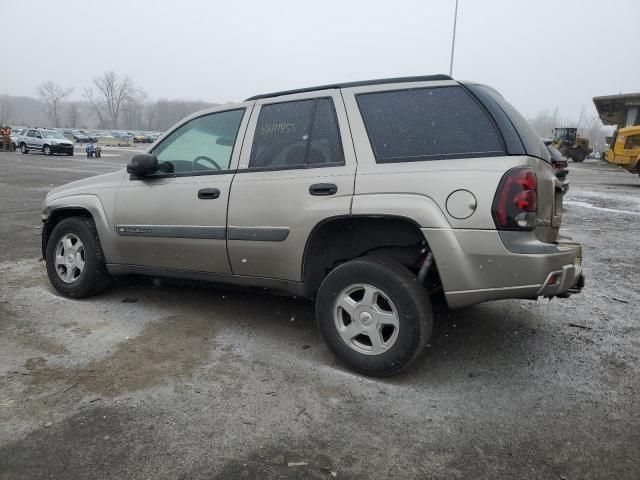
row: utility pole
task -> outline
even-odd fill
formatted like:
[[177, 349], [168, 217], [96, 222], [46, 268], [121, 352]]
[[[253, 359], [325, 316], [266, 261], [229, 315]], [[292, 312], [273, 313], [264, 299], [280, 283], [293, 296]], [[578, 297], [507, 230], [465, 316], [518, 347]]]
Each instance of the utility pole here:
[[453, 28], [452, 44], [451, 49], [450, 63], [449, 76], [452, 76], [455, 46], [456, 32], [457, 21], [458, 5], [458, 0], [456, 0], [455, 7], [454, 21]]

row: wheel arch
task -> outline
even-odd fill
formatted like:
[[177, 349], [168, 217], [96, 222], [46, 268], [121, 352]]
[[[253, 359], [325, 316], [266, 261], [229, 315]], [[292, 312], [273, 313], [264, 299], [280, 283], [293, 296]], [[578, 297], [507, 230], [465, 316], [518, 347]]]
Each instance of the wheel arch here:
[[44, 223], [42, 233], [42, 246], [41, 244], [43, 258], [46, 258], [46, 250], [48, 241], [51, 234], [56, 225], [66, 218], [77, 217], [82, 217], [91, 219], [95, 225], [95, 220], [89, 210], [83, 207], [63, 207], [51, 211], [51, 212]]
[[58, 223], [64, 219], [76, 216], [88, 218], [92, 220], [96, 228], [102, 249], [106, 259], [111, 262], [117, 262], [121, 259], [114, 240], [114, 233], [111, 227], [100, 199], [94, 195], [76, 195], [71, 197], [61, 197], [47, 203], [43, 210], [42, 217], [44, 223], [42, 235], [42, 244], [43, 258], [46, 253], [46, 247], [50, 234]]
[[[367, 255], [374, 255], [390, 258], [417, 272], [423, 258], [430, 249], [429, 245], [417, 222], [409, 217], [398, 215], [344, 215], [326, 218], [315, 225], [307, 239], [304, 251], [302, 266], [302, 279], [306, 296], [313, 297], [317, 292], [321, 283], [328, 273], [338, 265], [352, 259]], [[435, 276], [439, 283], [437, 272]]]

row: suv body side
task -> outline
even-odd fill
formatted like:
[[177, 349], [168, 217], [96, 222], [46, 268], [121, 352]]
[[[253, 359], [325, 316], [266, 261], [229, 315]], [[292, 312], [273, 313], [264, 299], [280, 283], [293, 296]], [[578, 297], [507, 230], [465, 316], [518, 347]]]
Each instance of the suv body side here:
[[[298, 295], [315, 293], [305, 288], [304, 267], [309, 237], [325, 221], [337, 218], [402, 218], [417, 226], [433, 255], [448, 305], [454, 308], [499, 298], [526, 298], [563, 293], [574, 286], [581, 271], [579, 246], [556, 244], [561, 214], [561, 187], [543, 153], [533, 152], [537, 145], [527, 146], [527, 133], [509, 111], [487, 92], [449, 79], [423, 82], [404, 82], [310, 91], [271, 97], [200, 112], [178, 123], [148, 149], [152, 152], [178, 128], [201, 115], [239, 108], [247, 109], [234, 142], [233, 157], [225, 173], [152, 179], [134, 179], [123, 171], [74, 183], [51, 192], [44, 203], [43, 220], [48, 221], [56, 212], [71, 208], [85, 210], [94, 217], [109, 269], [113, 273], [141, 273], [211, 279], [257, 286], [278, 286]], [[424, 161], [378, 163], [357, 97], [374, 92], [450, 88], [462, 89], [490, 121], [503, 146], [502, 153], [471, 155]], [[343, 161], [326, 164], [251, 166], [257, 135], [289, 131], [281, 123], [259, 126], [261, 113], [288, 103], [309, 101], [329, 98], [335, 113]], [[506, 172], [516, 167], [531, 167], [538, 179], [538, 224], [533, 231], [497, 231], [491, 208], [498, 185]], [[452, 214], [451, 197], [458, 191], [473, 199], [472, 212], [465, 218]], [[202, 188], [219, 188], [220, 198], [210, 201], [196, 200]], [[209, 236], [184, 232], [190, 227], [208, 227]], [[327, 193], [313, 194], [313, 188], [328, 188]], [[163, 235], [148, 234], [159, 226]], [[184, 234], [175, 236], [173, 227], [178, 227]], [[371, 234], [384, 236], [388, 233], [380, 230]], [[539, 138], [540, 152], [546, 151]], [[312, 147], [306, 146], [307, 158]]]
[[22, 132], [22, 135], [18, 138], [19, 145], [25, 143], [28, 149], [41, 150], [43, 145], [43, 138], [42, 134], [39, 130], [35, 129], [27, 129]]

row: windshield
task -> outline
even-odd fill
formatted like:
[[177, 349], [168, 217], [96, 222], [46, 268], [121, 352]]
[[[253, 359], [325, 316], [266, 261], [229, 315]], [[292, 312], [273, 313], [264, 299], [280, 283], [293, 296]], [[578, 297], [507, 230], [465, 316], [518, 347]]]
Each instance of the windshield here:
[[62, 139], [66, 139], [61, 133], [57, 132], [43, 132], [44, 139], [45, 138]]

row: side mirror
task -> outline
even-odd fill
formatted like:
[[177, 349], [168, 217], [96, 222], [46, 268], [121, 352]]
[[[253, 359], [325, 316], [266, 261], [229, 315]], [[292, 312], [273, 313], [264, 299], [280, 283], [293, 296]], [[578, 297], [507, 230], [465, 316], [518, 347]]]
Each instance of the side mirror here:
[[127, 172], [134, 175], [139, 176], [145, 176], [154, 173], [158, 170], [158, 160], [154, 155], [150, 154], [138, 154], [133, 156], [127, 165]]

